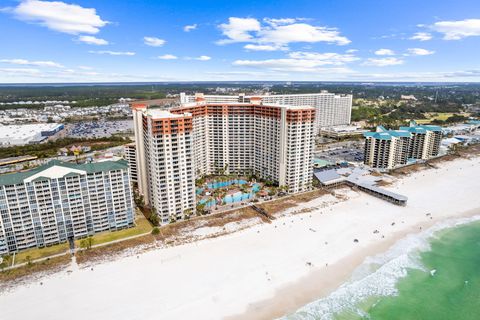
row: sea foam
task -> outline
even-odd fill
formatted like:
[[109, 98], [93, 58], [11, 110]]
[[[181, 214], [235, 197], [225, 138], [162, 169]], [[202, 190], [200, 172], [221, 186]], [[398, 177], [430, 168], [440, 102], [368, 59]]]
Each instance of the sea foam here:
[[469, 218], [451, 219], [440, 222], [418, 234], [411, 234], [395, 243], [389, 250], [384, 253], [366, 258], [362, 264], [355, 270], [350, 280], [345, 283], [328, 296], [308, 304], [293, 313], [282, 318], [284, 320], [326, 320], [333, 319], [335, 315], [341, 312], [346, 312], [357, 314], [361, 317], [367, 316], [357, 305], [369, 297], [392, 296], [397, 294], [396, 284], [398, 280], [406, 276], [408, 269], [415, 269], [430, 272], [423, 267], [420, 258], [420, 253], [430, 250], [430, 242], [436, 235], [440, 231], [480, 220], [480, 215]]

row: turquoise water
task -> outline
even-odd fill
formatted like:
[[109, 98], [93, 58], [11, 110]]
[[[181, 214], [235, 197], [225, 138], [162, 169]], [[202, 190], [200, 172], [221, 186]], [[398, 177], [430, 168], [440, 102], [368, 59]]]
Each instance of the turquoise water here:
[[[230, 204], [234, 203], [248, 200], [253, 198], [254, 194], [260, 191], [260, 185], [255, 183], [252, 187], [251, 192], [247, 193], [238, 192], [230, 195], [226, 195], [222, 200], [222, 204]], [[236, 184], [242, 185], [247, 183], [247, 181], [239, 179], [241, 180], [234, 180], [218, 182], [208, 183], [207, 186], [210, 189], [215, 189], [225, 187]], [[203, 199], [198, 202], [203, 204], [207, 207], [211, 207], [216, 205], [215, 200], [211, 200], [207, 201], [206, 199]], [[201, 188], [197, 188], [196, 193], [201, 194], [204, 190]]]
[[480, 221], [476, 221], [454, 227], [445, 225], [436, 227], [419, 235], [407, 237], [382, 256], [375, 257], [358, 269], [351, 280], [338, 289], [330, 296], [311, 303], [284, 319], [310, 319], [314, 320], [325, 319], [348, 320], [356, 319], [391, 320], [441, 320], [445, 319], [472, 320], [480, 319]]

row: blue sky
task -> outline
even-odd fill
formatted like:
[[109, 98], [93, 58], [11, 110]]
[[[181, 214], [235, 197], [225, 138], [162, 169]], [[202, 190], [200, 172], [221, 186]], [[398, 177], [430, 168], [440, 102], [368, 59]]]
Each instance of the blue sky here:
[[306, 81], [480, 81], [480, 2], [473, 0], [431, 0], [363, 1], [357, 0], [235, 1], [71, 0], [65, 1], [21, 0], [0, 0], [0, 83], [51, 82], [156, 81], [265, 80]]

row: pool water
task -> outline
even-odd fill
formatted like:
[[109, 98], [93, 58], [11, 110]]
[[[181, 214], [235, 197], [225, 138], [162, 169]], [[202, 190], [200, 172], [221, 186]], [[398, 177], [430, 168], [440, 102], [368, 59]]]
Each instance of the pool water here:
[[[260, 185], [256, 183], [252, 186], [251, 192], [247, 193], [237, 192], [233, 194], [224, 196], [222, 200], [222, 204], [230, 204], [245, 201], [253, 198], [254, 194], [260, 191]], [[207, 186], [210, 189], [216, 189], [225, 187], [236, 184], [242, 185], [247, 183], [247, 181], [241, 179], [235, 180], [208, 183]], [[207, 208], [217, 205], [216, 201], [212, 199], [212, 200], [203, 199], [199, 201], [200, 204], [204, 204]], [[195, 193], [198, 195], [204, 192], [204, 188], [197, 188]]]

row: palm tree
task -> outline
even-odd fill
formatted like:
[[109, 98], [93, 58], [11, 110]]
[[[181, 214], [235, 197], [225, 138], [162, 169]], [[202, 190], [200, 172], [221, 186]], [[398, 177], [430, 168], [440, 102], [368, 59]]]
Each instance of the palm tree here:
[[184, 212], [184, 219], [189, 219], [193, 211], [193, 209], [191, 208], [187, 208], [189, 209], [185, 209]]

